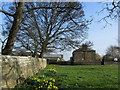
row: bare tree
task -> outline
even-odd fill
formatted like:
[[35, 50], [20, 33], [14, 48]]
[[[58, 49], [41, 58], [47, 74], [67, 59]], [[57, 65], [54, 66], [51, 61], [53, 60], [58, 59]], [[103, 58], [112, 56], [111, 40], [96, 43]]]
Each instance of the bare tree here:
[[114, 0], [112, 1], [114, 2], [108, 3], [106, 4], [106, 8], [109, 13], [108, 16], [105, 17], [111, 17], [109, 18], [113, 19], [117, 18], [120, 11], [120, 1]]
[[98, 13], [100, 13], [105, 12], [103, 11], [107, 12], [107, 15], [106, 15], [98, 21], [100, 22], [101, 21], [105, 21], [106, 23], [106, 24], [104, 27], [108, 26], [107, 25], [111, 25], [110, 21], [109, 23], [108, 20], [109, 19], [115, 20], [119, 18], [117, 17], [120, 17], [120, 1], [118, 0], [114, 0], [111, 2], [104, 3], [103, 9]]
[[[8, 6], [10, 10], [11, 8], [12, 12], [11, 14], [9, 11], [4, 10], [0, 10], [0, 12], [4, 13], [6, 16], [10, 18], [11, 16], [13, 18], [12, 25], [10, 29], [7, 42], [4, 49], [2, 50], [2, 54], [8, 55], [12, 53], [12, 50], [14, 46], [14, 43], [16, 39], [17, 34], [20, 28], [20, 24], [24, 19], [23, 18], [24, 14], [31, 11], [31, 10], [42, 9], [40, 8], [51, 9], [55, 9], [56, 7], [42, 7], [41, 6], [28, 9], [24, 8], [24, 5], [28, 3], [22, 2], [14, 2], [13, 5], [15, 7]], [[67, 8], [71, 8], [69, 7], [58, 7], [56, 8], [61, 8], [62, 9]], [[76, 9], [78, 9], [77, 7]]]
[[[78, 47], [82, 41], [86, 38], [87, 32], [87, 25], [90, 23], [84, 17], [84, 11], [83, 11], [81, 3], [77, 2], [58, 2], [50, 3], [36, 3], [37, 7], [41, 6], [44, 7], [57, 7], [54, 9], [41, 9], [32, 11], [28, 13], [27, 12], [27, 17], [30, 17], [24, 21], [21, 26], [23, 26], [18, 34], [18, 39], [19, 43], [21, 43], [19, 47], [23, 47], [32, 52], [34, 57], [35, 56], [39, 54], [39, 57], [43, 57], [43, 54], [50, 51], [54, 51], [54, 49], [58, 49], [63, 50]], [[25, 6], [29, 9], [35, 7], [33, 3], [29, 3], [29, 4]], [[69, 8], [56, 8], [58, 7], [71, 7]], [[74, 9], [74, 8], [78, 8], [79, 9]]]
[[10, 30], [8, 38], [6, 45], [4, 49], [2, 49], [2, 54], [11, 54], [13, 46], [14, 46], [14, 42], [16, 39], [16, 35], [19, 29], [19, 25], [20, 25], [23, 13], [24, 2], [18, 2], [17, 7], [16, 5], [16, 10], [14, 14], [9, 13], [5, 11], [1, 10], [0, 11], [1, 12], [8, 15], [13, 17], [14, 21], [13, 20], [13, 24]]
[[115, 46], [112, 46], [108, 47], [108, 48], [106, 52], [106, 55], [112, 56], [113, 58], [118, 57], [116, 58], [120, 58], [120, 47]]

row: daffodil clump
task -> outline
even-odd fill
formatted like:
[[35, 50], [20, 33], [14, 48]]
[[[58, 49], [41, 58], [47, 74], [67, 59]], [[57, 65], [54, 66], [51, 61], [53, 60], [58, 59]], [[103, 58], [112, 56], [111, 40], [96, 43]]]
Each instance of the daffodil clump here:
[[[50, 78], [42, 79], [35, 77], [29, 79], [32, 79], [28, 81], [31, 81], [26, 84], [31, 84], [32, 85], [34, 89], [46, 89], [47, 87], [47, 90], [58, 90], [58, 87], [56, 85], [56, 80], [54, 78]], [[43, 77], [44, 77], [44, 76], [43, 75]], [[31, 82], [33, 83], [30, 83]]]
[[58, 71], [54, 68], [50, 68], [49, 70], [48, 68], [44, 74], [47, 76], [54, 76], [57, 72]]
[[48, 71], [53, 73], [57, 73], [56, 69], [52, 68], [50, 69], [48, 69]]
[[48, 69], [45, 70], [43, 74], [44, 75], [37, 75], [37, 77], [32, 77], [27, 80], [26, 81], [28, 85], [33, 86], [32, 88], [37, 89], [41, 89], [54, 90], [58, 90], [58, 88], [56, 84], [56, 80], [53, 78], [50, 77], [54, 75], [58, 72], [57, 71], [53, 66], [52, 68]]
[[45, 75], [40, 75], [39, 78], [41, 79], [45, 77]]
[[40, 89], [45, 90], [43, 89], [47, 90], [45, 89], [50, 90], [58, 90], [57, 83], [55, 79], [51, 77], [55, 75], [56, 75], [57, 71], [55, 68], [55, 66], [53, 66], [53, 67], [49, 69], [45, 69], [43, 73], [43, 75], [37, 75], [33, 77], [29, 77], [26, 81], [25, 79], [25, 83], [23, 85], [19, 85], [18, 88], [22, 88], [20, 87], [24, 88], [22, 87], [29, 89]]

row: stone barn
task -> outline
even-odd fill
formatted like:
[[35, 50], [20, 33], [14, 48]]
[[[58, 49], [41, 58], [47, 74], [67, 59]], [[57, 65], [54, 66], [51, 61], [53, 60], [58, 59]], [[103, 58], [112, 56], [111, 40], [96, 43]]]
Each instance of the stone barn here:
[[100, 64], [100, 61], [96, 60], [96, 51], [89, 48], [88, 47], [87, 45], [83, 44], [82, 47], [74, 51], [73, 52], [72, 61], [71, 59], [72, 64], [84, 64], [82, 65], [87, 64], [87, 65], [94, 64], [92, 65], [96, 64]]

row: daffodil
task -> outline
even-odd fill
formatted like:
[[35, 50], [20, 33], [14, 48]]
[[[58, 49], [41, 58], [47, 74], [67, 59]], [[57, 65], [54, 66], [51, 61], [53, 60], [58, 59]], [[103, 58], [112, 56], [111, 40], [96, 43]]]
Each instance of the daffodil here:
[[41, 75], [40, 77], [45, 77], [45, 75]]
[[52, 85], [52, 82], [49, 82], [50, 85]]
[[49, 89], [50, 89], [50, 86], [46, 87]]
[[39, 82], [42, 80], [38, 79], [36, 80]]
[[48, 83], [48, 81], [45, 82]]
[[54, 86], [52, 87], [56, 90], [58, 90], [58, 87]]
[[55, 79], [51, 80], [54, 82], [55, 82]]
[[33, 80], [37, 80], [37, 78], [33, 78]]
[[52, 78], [49, 79], [52, 80]]

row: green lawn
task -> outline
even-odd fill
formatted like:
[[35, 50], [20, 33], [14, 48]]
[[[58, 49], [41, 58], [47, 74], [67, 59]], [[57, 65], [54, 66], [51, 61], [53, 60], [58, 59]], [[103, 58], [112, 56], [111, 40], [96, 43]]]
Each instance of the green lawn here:
[[[39, 85], [35, 87], [45, 87], [45, 88], [49, 87], [49, 84], [45, 84], [48, 86], [43, 85], [46, 83], [43, 82], [44, 80], [49, 81], [48, 77], [49, 78], [54, 78], [55, 80], [54, 84], [52, 84], [58, 87], [58, 89], [65, 88], [80, 88], [78, 89], [83, 88], [118, 88], [118, 66], [116, 65], [76, 65], [72, 66], [68, 65], [67, 66], [59, 65], [49, 65], [41, 72], [39, 73], [41, 74], [36, 75], [33, 77], [38, 77], [38, 80], [40, 77], [42, 85], [42, 86]], [[54, 68], [57, 72], [57, 74], [55, 71], [55, 74], [53, 69], [53, 71], [49, 71], [50, 68]], [[41, 79], [41, 78], [40, 75], [45, 75], [45, 77]], [[31, 80], [34, 80], [32, 79], [27, 81], [32, 82], [37, 83]], [[32, 86], [33, 84], [33, 83], [31, 84]], [[34, 85], [38, 85], [36, 84], [35, 84]], [[57, 90], [56, 88], [55, 90]]]
[[[103, 65], [105, 66], [101, 65], [85, 65], [69, 66], [61, 66], [57, 65], [59, 66], [55, 66], [56, 70], [58, 71], [56, 75], [52, 78], [58, 79], [57, 80], [59, 83], [59, 87], [64, 88], [118, 88], [118, 66], [116, 65]], [[46, 68], [50, 68], [54, 66], [49, 66]]]

